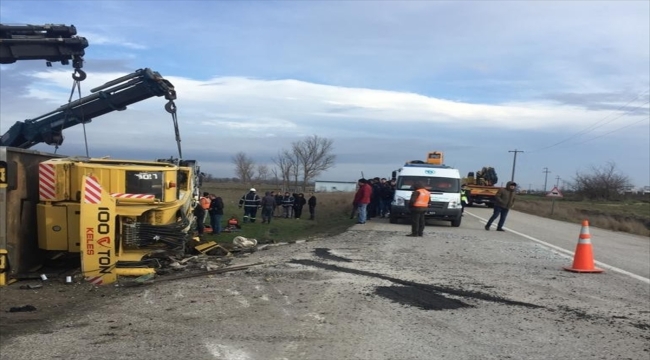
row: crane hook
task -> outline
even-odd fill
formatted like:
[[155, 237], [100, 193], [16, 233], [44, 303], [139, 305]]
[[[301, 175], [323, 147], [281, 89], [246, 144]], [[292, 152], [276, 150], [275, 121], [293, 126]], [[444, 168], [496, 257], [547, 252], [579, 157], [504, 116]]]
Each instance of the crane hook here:
[[86, 79], [87, 75], [83, 70], [79, 69], [75, 69], [74, 73], [72, 75], [73, 80], [78, 81], [82, 81]]
[[165, 110], [169, 113], [173, 114], [176, 113], [176, 107], [175, 103], [171, 100], [165, 105]]

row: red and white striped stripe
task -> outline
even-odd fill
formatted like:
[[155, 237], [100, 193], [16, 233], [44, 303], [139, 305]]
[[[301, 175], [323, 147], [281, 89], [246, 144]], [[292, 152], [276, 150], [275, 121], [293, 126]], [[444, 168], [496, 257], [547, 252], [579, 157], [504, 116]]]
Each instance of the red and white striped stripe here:
[[85, 193], [84, 202], [88, 204], [99, 204], [101, 200], [101, 194], [102, 190], [100, 185], [95, 178], [87, 175], [85, 183]]
[[53, 164], [48, 164], [41, 163], [39, 166], [39, 196], [41, 201], [45, 201], [52, 200], [56, 198], [55, 180], [55, 168]]
[[137, 199], [154, 199], [155, 197], [154, 195], [146, 194], [140, 194], [120, 193], [111, 193], [111, 196], [115, 198]]
[[103, 283], [102, 276], [98, 276], [94, 277], [87, 277], [86, 280], [91, 283], [95, 285], [100, 285]]

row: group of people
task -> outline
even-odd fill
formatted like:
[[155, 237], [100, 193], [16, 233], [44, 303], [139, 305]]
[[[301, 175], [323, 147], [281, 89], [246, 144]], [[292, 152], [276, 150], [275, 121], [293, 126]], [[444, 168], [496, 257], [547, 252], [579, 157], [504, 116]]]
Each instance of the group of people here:
[[[257, 218], [257, 212], [261, 209], [262, 221], [263, 224], [270, 224], [273, 217], [278, 217], [300, 219], [302, 215], [303, 208], [307, 205], [309, 212], [309, 220], [315, 220], [315, 211], [317, 204], [317, 200], [315, 195], [311, 192], [309, 199], [305, 199], [304, 193], [296, 193], [267, 191], [263, 197], [259, 196], [255, 188], [251, 188], [248, 192], [241, 197], [238, 203], [238, 207], [244, 209], [243, 219], [243, 223], [255, 223]], [[205, 227], [209, 224], [213, 234], [217, 235], [224, 231], [235, 231], [241, 228], [238, 220], [235, 215], [228, 219], [226, 228], [222, 227], [222, 222], [224, 211], [224, 203], [222, 198], [204, 191], [202, 195], [199, 199], [199, 203], [194, 209], [194, 215], [197, 220], [197, 234], [202, 235], [205, 231]]]
[[362, 178], [358, 180], [358, 188], [353, 201], [353, 209], [350, 217], [352, 220], [357, 213], [357, 224], [365, 224], [367, 220], [377, 217], [389, 217], [391, 204], [394, 195], [396, 186], [395, 180], [388, 181], [384, 178], [376, 177], [372, 179]]
[[200, 236], [204, 233], [206, 220], [208, 220], [213, 234], [217, 234], [221, 233], [222, 229], [221, 225], [224, 212], [224, 204], [222, 198], [204, 191], [202, 195], [199, 199], [199, 204], [194, 207], [194, 216], [196, 216], [197, 222], [197, 232]]
[[293, 193], [285, 192], [284, 195], [280, 192], [270, 191], [265, 192], [264, 198], [259, 196], [255, 188], [251, 188], [247, 194], [243, 195], [239, 202], [239, 208], [243, 207], [244, 211], [243, 222], [255, 223], [258, 209], [262, 210], [262, 223], [270, 224], [272, 217], [279, 217], [301, 219], [303, 208], [307, 205], [309, 210], [310, 220], [315, 220], [315, 209], [317, 205], [317, 200], [314, 194], [310, 193], [309, 199], [305, 199], [304, 193]]
[[[357, 212], [357, 224], [365, 224], [367, 220], [375, 216], [386, 217], [390, 215], [390, 206], [395, 190], [395, 180], [389, 182], [384, 178], [377, 178], [369, 180], [362, 178], [358, 180], [358, 188], [353, 201], [353, 210], [350, 217], [352, 220]], [[431, 193], [420, 183], [414, 183], [413, 191], [409, 200], [409, 207], [411, 214], [412, 226], [411, 233], [406, 236], [423, 236], [425, 224], [425, 214], [429, 206]], [[505, 188], [499, 190], [495, 197], [495, 201], [493, 213], [485, 226], [485, 230], [489, 230], [493, 222], [499, 217], [496, 231], [505, 231], [503, 227], [509, 211], [513, 207], [515, 199], [516, 183], [511, 181], [507, 183]], [[468, 203], [469, 191], [464, 184], [461, 189], [461, 195], [462, 213]]]

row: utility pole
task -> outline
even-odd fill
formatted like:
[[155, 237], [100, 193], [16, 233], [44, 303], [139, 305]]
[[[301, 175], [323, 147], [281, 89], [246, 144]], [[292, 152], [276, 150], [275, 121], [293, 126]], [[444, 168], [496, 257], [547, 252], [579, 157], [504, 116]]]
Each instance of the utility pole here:
[[556, 181], [557, 179], [556, 186], [557, 187], [559, 187], [559, 182], [561, 178], [558, 176], [560, 175], [556, 176]]
[[545, 175], [544, 189], [544, 193], [546, 193], [547, 187], [547, 181], [548, 175], [550, 172], [546, 166], [544, 169], [543, 167]]
[[513, 181], [514, 183], [515, 171], [516, 163], [517, 153], [522, 153], [525, 151], [515, 150], [517, 149], [508, 152], [514, 153], [514, 157], [513, 161], [512, 172], [511, 181]]

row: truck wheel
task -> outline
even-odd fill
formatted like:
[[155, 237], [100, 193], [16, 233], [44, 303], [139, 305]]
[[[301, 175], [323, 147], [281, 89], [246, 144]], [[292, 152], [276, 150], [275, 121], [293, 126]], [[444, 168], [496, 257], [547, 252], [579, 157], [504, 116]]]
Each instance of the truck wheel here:
[[462, 217], [461, 219], [460, 217], [456, 219], [451, 221], [451, 226], [454, 227], [459, 227], [461, 224]]
[[391, 214], [389, 217], [389, 222], [392, 224], [397, 224], [398, 222], [398, 218], [395, 216]]
[[494, 208], [494, 203], [486, 203], [486, 206], [489, 208]]

